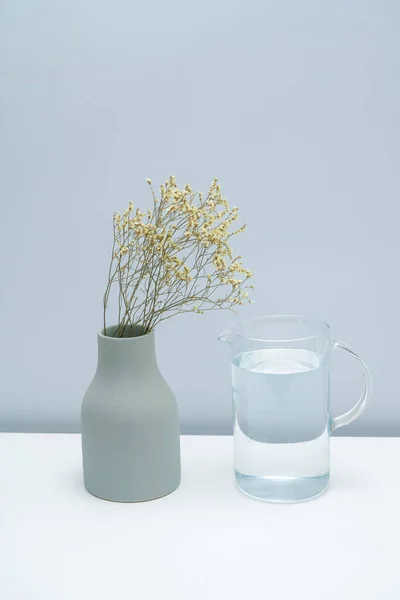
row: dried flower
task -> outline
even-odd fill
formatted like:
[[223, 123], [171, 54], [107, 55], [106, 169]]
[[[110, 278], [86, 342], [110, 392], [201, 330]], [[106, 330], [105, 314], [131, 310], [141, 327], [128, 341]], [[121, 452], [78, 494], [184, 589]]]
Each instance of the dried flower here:
[[200, 314], [207, 310], [230, 309], [250, 301], [246, 290], [252, 288], [248, 283], [253, 273], [243, 265], [241, 256], [234, 257], [229, 243], [232, 236], [243, 232], [246, 224], [231, 232], [231, 226], [238, 218], [238, 207], [230, 208], [227, 200], [222, 197], [220, 184], [214, 179], [205, 197], [202, 193], [195, 193], [187, 183], [183, 189], [178, 188], [175, 177], [171, 176], [160, 188], [160, 197], [157, 197], [152, 187], [151, 180], [147, 179], [153, 198], [153, 209], [146, 212], [134, 211], [132, 201], [122, 216], [117, 212], [114, 216], [114, 241], [107, 288], [104, 297], [104, 329], [106, 329], [106, 312], [112, 284], [117, 283], [119, 291], [119, 320], [116, 335], [121, 336], [134, 325], [140, 324], [145, 332], [151, 331], [158, 323], [177, 314], [192, 312]]

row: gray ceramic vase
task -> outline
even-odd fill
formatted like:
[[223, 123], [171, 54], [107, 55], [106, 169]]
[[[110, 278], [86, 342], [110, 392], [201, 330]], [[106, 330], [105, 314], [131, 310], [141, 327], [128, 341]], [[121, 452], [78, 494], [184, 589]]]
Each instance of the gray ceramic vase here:
[[[180, 441], [178, 409], [174, 396], [161, 375], [156, 362], [154, 332], [144, 335], [120, 338], [98, 334], [98, 366], [93, 380], [84, 397], [81, 416], [84, 483], [89, 493], [104, 499], [120, 502], [138, 502], [158, 498], [173, 492], [180, 484]], [[107, 329], [107, 335], [115, 331], [115, 327]]]

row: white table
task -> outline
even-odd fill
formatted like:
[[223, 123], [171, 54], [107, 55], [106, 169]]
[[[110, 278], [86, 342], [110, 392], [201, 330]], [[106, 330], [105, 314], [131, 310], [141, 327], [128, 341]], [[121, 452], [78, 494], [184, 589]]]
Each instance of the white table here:
[[106, 502], [91, 496], [82, 487], [80, 437], [76, 435], [36, 434], [0, 434], [0, 596], [1, 600], [208, 600], [297, 600], [400, 600], [400, 439], [366, 438], [337, 438], [332, 440], [332, 472], [330, 488], [322, 497], [309, 502], [291, 505], [273, 505], [249, 499], [235, 488], [232, 477], [232, 438], [215, 436], [183, 436], [182, 441], [183, 478], [179, 490], [163, 499], [139, 504], [121, 504]]

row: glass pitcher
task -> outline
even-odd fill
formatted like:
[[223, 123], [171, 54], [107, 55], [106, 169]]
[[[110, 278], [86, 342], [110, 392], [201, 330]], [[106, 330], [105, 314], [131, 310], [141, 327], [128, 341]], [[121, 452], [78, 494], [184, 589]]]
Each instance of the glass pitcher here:
[[[326, 489], [329, 479], [329, 444], [332, 431], [355, 420], [365, 409], [371, 393], [371, 378], [369, 370], [363, 361], [347, 344], [333, 340], [327, 323], [300, 316], [266, 316], [239, 322], [226, 329], [219, 338], [230, 343], [234, 413], [234, 460], [236, 481], [239, 488], [251, 497], [274, 502], [293, 502], [306, 500], [318, 496]], [[356, 405], [348, 412], [338, 417], [332, 417], [330, 409], [330, 359], [335, 348], [341, 348], [357, 359], [362, 365], [365, 383], [364, 392]]]

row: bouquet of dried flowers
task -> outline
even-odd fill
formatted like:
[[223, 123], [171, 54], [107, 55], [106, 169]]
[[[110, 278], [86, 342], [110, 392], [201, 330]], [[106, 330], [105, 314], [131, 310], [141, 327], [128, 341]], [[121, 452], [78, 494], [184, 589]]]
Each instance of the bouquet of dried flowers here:
[[188, 184], [182, 189], [178, 188], [175, 178], [171, 176], [160, 188], [159, 198], [155, 193], [151, 181], [147, 180], [153, 196], [153, 208], [145, 213], [134, 207], [132, 201], [123, 214], [114, 213], [114, 238], [108, 282], [104, 297], [104, 333], [107, 334], [106, 316], [111, 287], [116, 283], [119, 292], [118, 309], [118, 325], [113, 335], [117, 337], [128, 337], [138, 331], [142, 334], [152, 331], [158, 323], [175, 315], [187, 312], [202, 313], [209, 310], [220, 309], [232, 309], [249, 301], [247, 289], [255, 287], [247, 284], [253, 272], [243, 266], [241, 256], [234, 257], [230, 244], [230, 238], [244, 231], [246, 224], [232, 231], [231, 227], [238, 217], [238, 208], [230, 208], [227, 200], [222, 197], [220, 185], [215, 177], [206, 195], [194, 192]]

